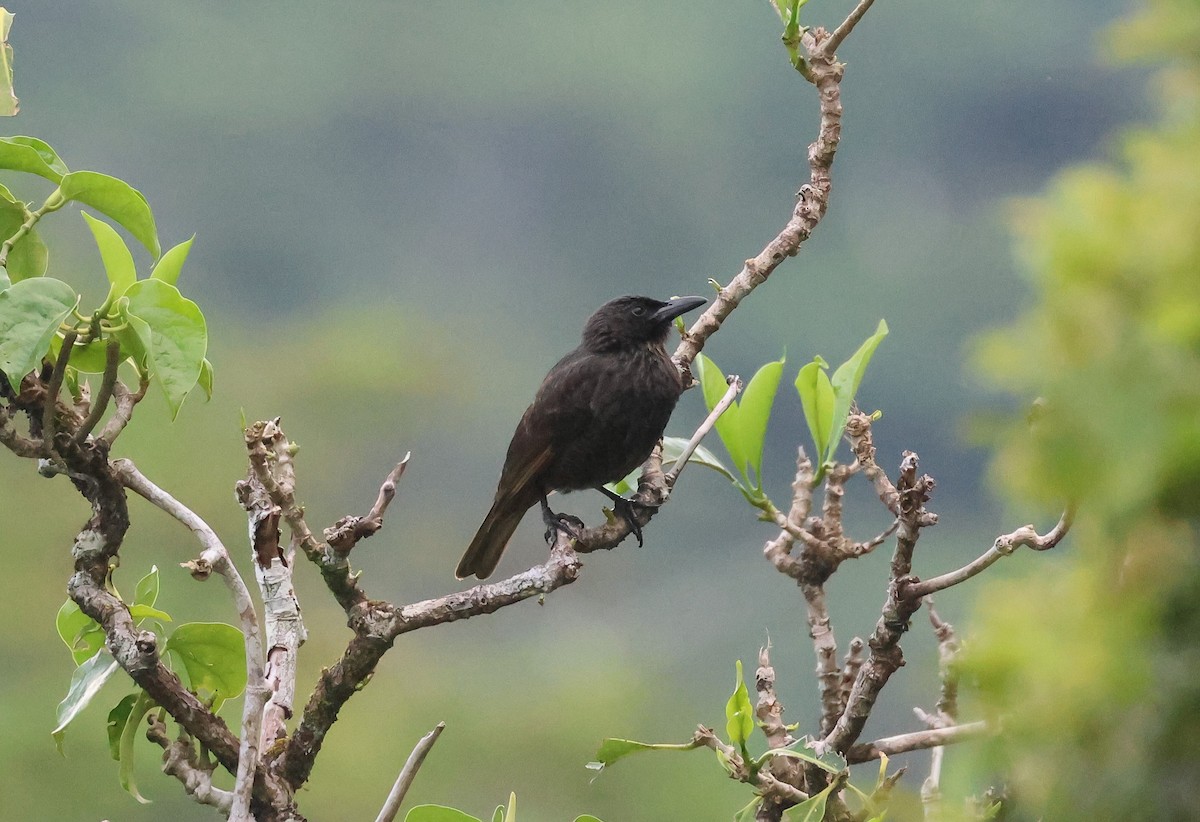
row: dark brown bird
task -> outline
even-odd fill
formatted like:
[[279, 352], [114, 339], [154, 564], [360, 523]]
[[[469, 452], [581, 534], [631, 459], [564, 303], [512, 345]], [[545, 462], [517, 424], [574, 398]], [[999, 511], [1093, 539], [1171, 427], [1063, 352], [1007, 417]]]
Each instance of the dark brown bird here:
[[640, 545], [642, 536], [628, 501], [602, 486], [623, 478], [645, 461], [662, 434], [684, 386], [679, 372], [663, 347], [673, 319], [707, 302], [701, 297], [682, 297], [665, 302], [646, 297], [624, 296], [606, 303], [587, 320], [580, 345], [551, 368], [513, 434], [492, 507], [457, 567], [457, 578], [474, 575], [483, 580], [492, 574], [509, 540], [527, 510], [539, 501], [546, 526], [553, 529], [571, 528], [549, 508], [547, 496], [550, 492], [595, 488], [613, 499], [615, 512], [628, 519]]

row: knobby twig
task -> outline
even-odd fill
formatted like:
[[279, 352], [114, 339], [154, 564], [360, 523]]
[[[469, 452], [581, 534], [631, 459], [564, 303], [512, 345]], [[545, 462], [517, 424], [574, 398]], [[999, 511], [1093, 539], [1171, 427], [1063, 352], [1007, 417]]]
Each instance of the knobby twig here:
[[48, 458], [53, 452], [57, 413], [57, 404], [69, 358], [77, 335], [77, 331], [71, 330], [65, 334], [60, 351], [53, 368], [47, 389], [47, 395], [44, 403], [41, 430], [43, 452]]
[[424, 760], [445, 727], [445, 722], [439, 722], [432, 730], [421, 738], [413, 749], [398, 776], [384, 804], [377, 817], [376, 822], [393, 822], [409, 788]]
[[127, 386], [122, 382], [118, 380], [112, 388], [112, 397], [114, 404], [114, 412], [102, 429], [98, 439], [111, 446], [130, 421], [135, 407], [145, 397], [149, 384], [148, 376], [142, 375], [137, 392], [130, 392]]
[[412, 456], [409, 451], [392, 470], [382, 484], [376, 500], [370, 512], [364, 517], [347, 516], [337, 521], [333, 527], [325, 530], [324, 536], [327, 543], [336, 553], [344, 555], [350, 552], [359, 540], [371, 537], [382, 528], [384, 516], [389, 505], [395, 496], [398, 482], [403, 475]]
[[247, 683], [241, 723], [241, 738], [232, 807], [229, 816], [231, 822], [245, 822], [252, 819], [250, 808], [253, 787], [259, 759], [260, 732], [264, 708], [268, 697], [263, 668], [264, 653], [256, 611], [248, 590], [222, 542], [203, 519], [143, 475], [130, 459], [119, 459], [112, 462], [114, 472], [124, 486], [132, 490], [180, 522], [195, 534], [204, 548], [198, 559], [183, 564], [197, 580], [205, 580], [214, 571], [223, 579], [234, 601], [245, 642], [247, 673]]
[[1025, 525], [1008, 534], [997, 537], [992, 547], [979, 557], [963, 567], [927, 580], [914, 581], [907, 585], [904, 592], [906, 596], [918, 598], [932, 594], [963, 582], [979, 574], [1003, 557], [1011, 555], [1018, 547], [1026, 546], [1036, 551], [1044, 551], [1054, 548], [1069, 532], [1074, 516], [1074, 509], [1069, 507], [1064, 511], [1056, 525], [1046, 535], [1039, 535], [1033, 525]]
[[164, 749], [162, 771], [180, 780], [186, 793], [198, 803], [212, 806], [224, 815], [231, 818], [234, 802], [234, 793], [213, 786], [213, 768], [198, 759], [191, 737], [182, 731], [175, 741], [170, 741], [164, 723], [152, 714], [146, 736]]

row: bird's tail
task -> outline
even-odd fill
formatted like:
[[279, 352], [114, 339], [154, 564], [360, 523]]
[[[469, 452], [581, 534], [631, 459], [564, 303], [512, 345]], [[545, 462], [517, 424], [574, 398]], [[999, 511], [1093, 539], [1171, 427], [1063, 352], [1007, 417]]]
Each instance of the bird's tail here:
[[512, 499], [497, 499], [493, 505], [457, 566], [456, 576], [459, 580], [473, 575], [482, 580], [490, 576], [496, 567], [509, 541], [529, 506], [514, 506]]

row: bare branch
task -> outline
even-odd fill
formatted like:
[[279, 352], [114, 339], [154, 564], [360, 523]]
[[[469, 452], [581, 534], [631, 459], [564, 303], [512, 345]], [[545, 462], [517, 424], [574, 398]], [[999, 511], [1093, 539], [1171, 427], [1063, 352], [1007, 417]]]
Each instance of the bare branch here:
[[855, 27], [873, 4], [874, 0], [860, 0], [857, 6], [837, 28], [822, 45], [823, 51], [832, 58], [836, 50]]
[[106, 348], [106, 361], [105, 368], [96, 397], [92, 400], [91, 407], [87, 417], [73, 436], [73, 441], [77, 444], [83, 443], [101, 420], [107, 408], [115, 387], [120, 361], [120, 341], [114, 338], [108, 341]]
[[342, 555], [349, 553], [359, 540], [371, 537], [381, 529], [387, 508], [395, 496], [398, 480], [402, 477], [412, 453], [408, 452], [389, 474], [382, 484], [374, 505], [366, 517], [347, 516], [341, 519], [332, 527], [324, 531], [325, 540], [332, 549]]
[[205, 766], [199, 761], [190, 737], [185, 732], [173, 742], [169, 739], [165, 725], [152, 714], [149, 720], [149, 727], [146, 733], [147, 738], [164, 748], [162, 769], [164, 773], [176, 777], [183, 785], [185, 792], [198, 803], [214, 807], [224, 815], [229, 816], [233, 807], [234, 793], [213, 786], [213, 769]]
[[53, 369], [47, 389], [47, 394], [44, 402], [41, 429], [43, 453], [48, 456], [53, 452], [57, 409], [57, 404], [66, 369], [73, 346], [78, 334], [73, 329], [65, 333], [61, 348]]
[[250, 806], [254, 781], [258, 763], [261, 722], [268, 694], [264, 681], [263, 661], [265, 656], [256, 611], [248, 590], [222, 542], [203, 519], [143, 475], [129, 459], [119, 459], [112, 462], [113, 471], [121, 483], [176, 519], [195, 534], [204, 547], [198, 560], [184, 564], [198, 580], [205, 580], [213, 571], [222, 577], [237, 609], [246, 647], [247, 682], [241, 726], [241, 740], [232, 808], [229, 817], [232, 822], [246, 822], [251, 819]]
[[1071, 507], [1064, 511], [1056, 525], [1045, 535], [1039, 535], [1032, 524], [1023, 526], [1010, 533], [997, 537], [992, 546], [982, 555], [963, 567], [927, 580], [913, 582], [905, 587], [904, 592], [906, 596], [918, 598], [932, 594], [961, 583], [979, 574], [1003, 557], [1010, 555], [1019, 547], [1026, 546], [1038, 552], [1054, 548], [1068, 533], [1072, 523], [1074, 512]]
[[846, 759], [849, 764], [857, 764], [879, 758], [880, 754], [891, 756], [901, 753], [932, 748], [956, 743], [994, 733], [997, 729], [994, 724], [984, 721], [979, 721], [945, 728], [929, 729], [882, 738], [868, 743], [862, 743], [852, 746], [846, 754]]
[[147, 375], [142, 375], [138, 390], [134, 392], [130, 392], [123, 382], [118, 380], [113, 387], [113, 398], [115, 402], [114, 413], [105, 424], [98, 438], [111, 447], [130, 420], [135, 406], [144, 398], [149, 385], [149, 381]]
[[41, 456], [41, 445], [35, 440], [23, 436], [16, 431], [12, 424], [12, 419], [10, 407], [6, 405], [0, 405], [0, 442], [17, 456], [25, 458], [35, 458]]
[[399, 774], [383, 807], [377, 817], [376, 822], [393, 822], [408, 790], [424, 760], [446, 726], [444, 722], [439, 722], [434, 729], [421, 738], [410, 754]]
[[720, 417], [730, 406], [743, 387], [742, 379], [736, 375], [728, 375], [727, 380], [729, 386], [725, 393], [705, 419], [693, 434], [683, 451], [666, 475], [668, 484], [673, 485], [689, 459], [705, 436], [711, 431]]

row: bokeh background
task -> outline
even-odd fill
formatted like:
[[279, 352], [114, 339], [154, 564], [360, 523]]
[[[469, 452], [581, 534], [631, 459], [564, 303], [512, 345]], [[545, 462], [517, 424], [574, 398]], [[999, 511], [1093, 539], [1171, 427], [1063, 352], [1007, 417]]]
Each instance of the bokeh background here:
[[[384, 531], [354, 551], [368, 594], [404, 603], [455, 590], [452, 568], [488, 506], [511, 429], [545, 370], [575, 342], [586, 314], [619, 293], [705, 294], [709, 277], [725, 281], [783, 225], [806, 171], [804, 152], [815, 131], [815, 93], [791, 70], [768, 2], [313, 3], [10, 2], [21, 114], [4, 128], [48, 140], [71, 167], [117, 174], [147, 194], [165, 247], [198, 235], [180, 285], [208, 316], [217, 395], [207, 404], [194, 397], [173, 425], [157, 397], [146, 403], [118, 450], [209, 520], [241, 557], [246, 526], [231, 489], [245, 471], [241, 420], [280, 415], [299, 452], [300, 489], [314, 527], [368, 508], [384, 475], [407, 450], [414, 456]], [[987, 485], [987, 457], [970, 433], [1014, 405], [969, 368], [972, 340], [1029, 304], [1006, 225], [1013, 198], [1038, 192], [1057, 168], [1107, 154], [1115, 129], [1148, 116], [1143, 72], [1107, 62], [1097, 34], [1130, 5], [1104, 0], [879, 3], [845, 46], [845, 120], [830, 212], [811, 241], [736, 313], [705, 351], [727, 370], [746, 374], [785, 351], [789, 362], [768, 436], [767, 492], [785, 501], [796, 446], [808, 437], [790, 379], [815, 353], [840, 363], [884, 316], [893, 332], [880, 348], [859, 396], [885, 414], [876, 431], [883, 465], [914, 449], [940, 484], [932, 505], [942, 522], [921, 539], [917, 573], [944, 571], [981, 552], [997, 534], [1045, 513], [1008, 503]], [[760, 558], [769, 531], [720, 476], [692, 468], [647, 534], [647, 544], [589, 558], [581, 580], [537, 603], [403, 637], [331, 733], [300, 806], [314, 819], [372, 818], [414, 741], [440, 719], [449, 725], [409, 795], [417, 802], [446, 802], [483, 817], [515, 790], [524, 821], [551, 822], [589, 811], [608, 822], [728, 818], [750, 798], [703, 753], [632, 759], [597, 777], [583, 767], [605, 735], [682, 742], [698, 722], [720, 726], [737, 658], [749, 665], [770, 636], [788, 720], [808, 728], [818, 713], [801, 597]], [[28, 463], [0, 458], [0, 545], [8, 562], [0, 602], [0, 818], [71, 820], [213, 819], [161, 776], [148, 743], [138, 772], [145, 808], [120, 791], [104, 738], [105, 711], [128, 690], [118, 677], [69, 731], [63, 759], [48, 734], [73, 666], [52, 627], [70, 569], [69, 544], [87, 509], [65, 480], [39, 481]], [[137, 499], [121, 572], [133, 581], [156, 562], [164, 571], [161, 605], [180, 619], [231, 619], [223, 589], [195, 584], [177, 565], [196, 550], [185, 532]], [[866, 733], [873, 737], [915, 728], [910, 707], [935, 702], [934, 640], [920, 623]], [[839, 572], [829, 589], [839, 642], [870, 632], [882, 601], [888, 548]], [[80, 217], [68, 210], [43, 223], [53, 274], [99, 298], [105, 285], [97, 254]], [[299, 693], [349, 638], [341, 614], [306, 567], [297, 574], [309, 632]], [[514, 573], [545, 556], [532, 516], [499, 569]], [[852, 529], [866, 539], [886, 521], [867, 493], [851, 496]], [[845, 0], [812, 0], [805, 23], [836, 23], [852, 5]], [[668, 432], [685, 436], [702, 416], [701, 397], [687, 394]], [[939, 611], [954, 623], [968, 617], [968, 589], [939, 596]], [[566, 506], [595, 521], [601, 498], [577, 493]], [[5, 180], [29, 200], [45, 194], [40, 180]], [[1024, 556], [999, 566], [1040, 562], [1051, 572], [1060, 558]]]

